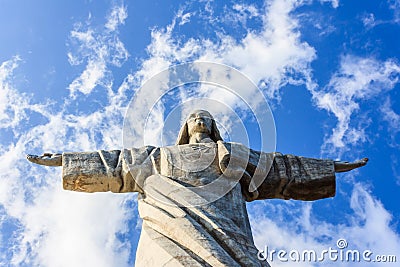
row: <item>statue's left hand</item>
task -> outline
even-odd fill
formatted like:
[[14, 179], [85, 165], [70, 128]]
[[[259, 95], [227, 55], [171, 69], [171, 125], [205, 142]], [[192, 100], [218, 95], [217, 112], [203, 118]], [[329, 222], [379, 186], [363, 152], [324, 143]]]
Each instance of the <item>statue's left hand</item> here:
[[62, 154], [54, 153], [44, 153], [44, 154], [40, 156], [36, 155], [32, 155], [28, 154], [26, 157], [29, 161], [38, 164], [48, 166], [62, 166]]

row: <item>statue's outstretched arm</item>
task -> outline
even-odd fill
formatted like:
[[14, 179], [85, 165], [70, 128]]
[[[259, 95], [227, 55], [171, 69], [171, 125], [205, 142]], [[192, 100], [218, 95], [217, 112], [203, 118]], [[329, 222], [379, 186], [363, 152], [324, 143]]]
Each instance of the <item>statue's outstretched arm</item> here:
[[29, 154], [25, 157], [31, 162], [37, 164], [48, 166], [62, 166], [62, 154], [56, 153], [44, 153], [44, 154], [40, 156], [36, 155], [31, 155]]
[[[368, 157], [353, 162], [341, 161], [335, 161], [328, 159], [320, 159], [303, 157], [291, 155], [284, 155], [277, 152], [273, 154], [273, 160], [272, 164], [266, 164], [260, 160], [262, 152], [252, 151], [251, 149], [247, 170], [254, 179], [258, 179], [255, 173], [256, 167], [260, 168], [262, 173], [262, 166], [267, 166], [266, 171], [268, 172], [267, 177], [261, 176], [261, 184], [257, 187], [258, 195], [255, 199], [268, 199], [273, 198], [288, 199], [305, 200], [310, 201], [334, 196], [336, 191], [336, 180], [335, 173], [346, 172], [366, 165], [368, 161]], [[250, 188], [249, 183], [244, 178], [242, 181], [242, 188]]]
[[[57, 153], [45, 153], [41, 156], [35, 155], [27, 155], [26, 158], [33, 163], [48, 166], [62, 166], [63, 189], [84, 192], [105, 192], [109, 191], [116, 192], [143, 192], [142, 187], [142, 183], [146, 177], [152, 175], [152, 162], [149, 156], [155, 148], [150, 146], [146, 146], [141, 148], [135, 148], [119, 150], [101, 150], [89, 152], [65, 152], [61, 154]], [[136, 183], [140, 180], [140, 184]]]
[[367, 158], [363, 158], [363, 159], [352, 162], [342, 161], [336, 161], [334, 162], [334, 166], [335, 172], [346, 172], [366, 165], [369, 159]]

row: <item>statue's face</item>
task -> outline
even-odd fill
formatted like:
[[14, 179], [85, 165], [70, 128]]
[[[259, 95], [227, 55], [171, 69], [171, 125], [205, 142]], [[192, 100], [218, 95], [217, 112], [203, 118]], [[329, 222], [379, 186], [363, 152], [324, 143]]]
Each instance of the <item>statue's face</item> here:
[[206, 133], [211, 134], [212, 127], [212, 123], [213, 119], [210, 113], [206, 111], [202, 110], [197, 110], [190, 114], [188, 118], [187, 123], [189, 135], [191, 135], [194, 133]]

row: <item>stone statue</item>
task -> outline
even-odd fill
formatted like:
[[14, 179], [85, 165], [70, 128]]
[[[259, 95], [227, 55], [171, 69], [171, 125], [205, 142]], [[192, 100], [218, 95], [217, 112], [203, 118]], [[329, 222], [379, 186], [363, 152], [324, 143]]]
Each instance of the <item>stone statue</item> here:
[[[367, 158], [352, 163], [339, 161], [315, 159], [277, 153], [267, 153], [255, 151], [240, 144], [223, 142], [213, 118], [208, 111], [198, 110], [191, 113], [181, 130], [175, 146], [157, 148], [150, 146], [129, 149], [91, 152], [66, 152], [59, 154], [46, 153], [41, 156], [27, 155], [28, 161], [47, 166], [63, 166], [63, 189], [84, 192], [138, 192], [138, 207], [140, 216], [143, 220], [142, 229], [136, 256], [136, 266], [270, 266], [266, 261], [260, 261], [257, 256], [258, 251], [254, 244], [246, 208], [246, 201], [274, 198], [286, 199], [313, 200], [335, 196], [335, 172], [344, 172], [363, 166], [368, 162]], [[255, 186], [252, 181], [255, 176], [261, 177], [261, 183]]]

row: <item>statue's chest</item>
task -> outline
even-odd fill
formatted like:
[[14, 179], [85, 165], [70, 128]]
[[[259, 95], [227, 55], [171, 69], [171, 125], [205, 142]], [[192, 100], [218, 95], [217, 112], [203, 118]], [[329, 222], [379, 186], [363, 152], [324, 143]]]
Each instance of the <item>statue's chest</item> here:
[[201, 144], [192, 144], [161, 148], [160, 155], [160, 174], [181, 182], [185, 183], [188, 185], [196, 186], [208, 184], [218, 178], [222, 173], [219, 166], [217, 146], [215, 143], [203, 143]]

